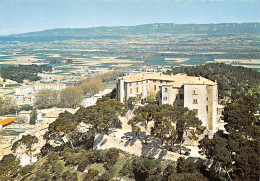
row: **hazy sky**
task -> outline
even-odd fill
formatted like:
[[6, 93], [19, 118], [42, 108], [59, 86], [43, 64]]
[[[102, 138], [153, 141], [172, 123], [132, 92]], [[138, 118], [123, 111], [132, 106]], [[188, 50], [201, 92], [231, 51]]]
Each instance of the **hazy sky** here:
[[153, 23], [177, 23], [181, 24], [192, 23], [222, 23], [233, 22], [237, 23], [250, 22], [260, 22], [260, 0], [0, 0], [0, 35], [4, 35], [58, 28], [81, 28], [101, 26], [135, 25]]

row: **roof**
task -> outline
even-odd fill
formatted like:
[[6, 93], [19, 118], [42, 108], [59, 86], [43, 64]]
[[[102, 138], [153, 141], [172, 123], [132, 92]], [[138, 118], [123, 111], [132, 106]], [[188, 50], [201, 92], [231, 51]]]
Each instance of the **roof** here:
[[17, 88], [21, 90], [24, 89], [31, 88], [33, 86], [25, 86], [23, 87]]
[[15, 118], [7, 118], [5, 119], [0, 121], [0, 125], [4, 126], [10, 123], [14, 122]]
[[52, 118], [58, 118], [60, 113], [55, 113], [57, 112], [53, 113], [46, 113], [45, 117]]
[[48, 85], [52, 86], [53, 85], [64, 86], [65, 84], [54, 83], [52, 84], [46, 84], [37, 82], [33, 85]]
[[32, 112], [30, 111], [20, 111], [19, 114], [30, 114]]
[[7, 96], [2, 100], [7, 101], [14, 98], [14, 96]]
[[167, 75], [159, 73], [155, 74], [141, 73], [137, 73], [139, 74], [133, 74], [126, 76], [122, 77], [123, 80], [125, 80], [125, 82], [134, 82], [146, 80], [160, 80], [167, 81], [169, 82], [165, 84], [167, 85], [171, 85], [175, 87], [180, 87], [185, 84], [203, 84], [212, 85], [216, 85], [217, 83], [203, 77], [200, 77], [188, 76], [185, 74]]
[[160, 74], [162, 73], [158, 74], [154, 74], [142, 73], [136, 73], [138, 74], [133, 74], [126, 76], [123, 77], [123, 78], [126, 82], [130, 82], [139, 81], [152, 79], [153, 80], [162, 80], [173, 81], [171, 76], [170, 75]]
[[26, 98], [33, 98], [33, 96], [31, 95], [27, 95], [29, 96], [23, 96]]
[[188, 84], [195, 84], [210, 85], [214, 85], [218, 84], [210, 80], [203, 77], [199, 77], [189, 76], [181, 74], [178, 74], [173, 76], [174, 78], [174, 82], [170, 84], [175, 87], [180, 87], [185, 84], [187, 85]]

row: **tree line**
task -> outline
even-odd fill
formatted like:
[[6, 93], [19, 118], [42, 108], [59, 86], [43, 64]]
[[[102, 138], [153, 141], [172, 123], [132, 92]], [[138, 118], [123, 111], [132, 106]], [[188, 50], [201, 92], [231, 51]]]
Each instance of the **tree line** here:
[[231, 95], [232, 95], [238, 92], [251, 93], [255, 93], [260, 91], [259, 87], [260, 83], [260, 72], [247, 68], [240, 66], [233, 66], [228, 64], [220, 63], [207, 63], [209, 64], [194, 66], [176, 67], [171, 70], [166, 72], [168, 74], [172, 74], [185, 73], [190, 76], [201, 76], [209, 79], [213, 81], [217, 80], [218, 88], [219, 98], [223, 100], [222, 103], [226, 103], [226, 102], [230, 101]]
[[33, 64], [31, 65], [21, 65], [5, 67], [1, 67], [0, 70], [0, 74], [3, 79], [8, 79], [21, 83], [25, 80], [33, 81], [37, 81], [41, 79], [37, 74], [38, 73], [46, 72], [50, 72], [52, 71], [52, 67], [45, 65], [37, 65]]

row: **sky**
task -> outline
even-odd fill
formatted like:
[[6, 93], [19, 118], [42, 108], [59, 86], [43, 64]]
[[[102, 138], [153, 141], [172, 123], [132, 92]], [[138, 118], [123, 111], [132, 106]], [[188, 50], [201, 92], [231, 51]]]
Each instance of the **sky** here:
[[103, 26], [124, 26], [157, 23], [168, 23], [185, 24], [194, 23], [198, 24], [219, 23], [235, 23], [260, 22], [260, 0], [0, 0], [0, 35], [6, 35], [60, 28], [83, 28]]

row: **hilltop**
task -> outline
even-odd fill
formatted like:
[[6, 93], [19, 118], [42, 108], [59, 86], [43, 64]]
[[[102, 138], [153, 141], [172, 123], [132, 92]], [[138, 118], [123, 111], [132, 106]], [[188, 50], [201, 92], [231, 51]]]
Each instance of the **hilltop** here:
[[148, 24], [133, 26], [102, 27], [82, 28], [65, 28], [53, 29], [35, 32], [26, 33], [13, 35], [5, 36], [0, 37], [0, 41], [32, 41], [51, 40], [55, 40], [82, 39], [108, 39], [106, 38], [118, 39], [131, 36], [137, 36], [144, 35], [148, 36], [163, 35], [175, 35], [186, 34], [199, 35], [204, 34], [218, 36], [227, 35], [250, 34], [260, 34], [260, 23], [244, 23], [240, 24], [236, 23], [209, 24], [184, 24], [162, 23], [158, 23], [156, 24]]

